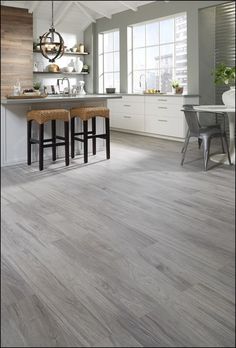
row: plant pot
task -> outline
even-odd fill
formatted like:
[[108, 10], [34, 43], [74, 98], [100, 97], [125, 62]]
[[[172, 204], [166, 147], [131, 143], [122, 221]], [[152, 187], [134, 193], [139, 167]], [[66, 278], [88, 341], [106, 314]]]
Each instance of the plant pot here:
[[176, 87], [175, 90], [175, 94], [182, 94], [183, 92], [183, 87]]
[[229, 107], [235, 108], [235, 86], [231, 86], [229, 90], [225, 91], [222, 95], [222, 100], [225, 106]]

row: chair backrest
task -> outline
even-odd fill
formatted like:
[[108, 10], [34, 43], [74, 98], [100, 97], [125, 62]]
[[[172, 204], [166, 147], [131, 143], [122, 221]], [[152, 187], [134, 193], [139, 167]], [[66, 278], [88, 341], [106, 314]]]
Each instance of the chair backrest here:
[[198, 119], [197, 110], [196, 112], [193, 108], [189, 108], [185, 106], [185, 108], [181, 110], [184, 112], [186, 121], [187, 122], [191, 137], [192, 136], [196, 136], [197, 138], [200, 134], [200, 125]]

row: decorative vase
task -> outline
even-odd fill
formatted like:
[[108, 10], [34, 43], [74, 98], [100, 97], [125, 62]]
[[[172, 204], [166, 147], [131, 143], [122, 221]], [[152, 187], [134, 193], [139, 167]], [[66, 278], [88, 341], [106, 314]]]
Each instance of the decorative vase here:
[[182, 94], [183, 92], [183, 87], [176, 87], [175, 90], [175, 94]]
[[84, 53], [84, 44], [80, 44], [79, 47], [79, 51], [80, 53]]
[[222, 94], [222, 100], [225, 106], [229, 107], [235, 108], [235, 86], [230, 86], [230, 89], [226, 91]]
[[76, 71], [76, 67], [75, 62], [72, 58], [70, 62], [68, 65], [69, 68], [72, 68], [72, 71], [70, 72]]
[[80, 59], [80, 57], [78, 57], [76, 58], [75, 67], [75, 71], [79, 73], [81, 72], [83, 67], [83, 63]]
[[36, 62], [35, 61], [33, 71], [36, 72], [38, 71], [38, 67]]

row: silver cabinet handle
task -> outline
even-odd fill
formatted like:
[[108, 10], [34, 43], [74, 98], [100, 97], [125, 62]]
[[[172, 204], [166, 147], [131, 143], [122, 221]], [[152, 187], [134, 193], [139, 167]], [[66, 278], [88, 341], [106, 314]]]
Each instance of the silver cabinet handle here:
[[167, 101], [167, 99], [156, 99], [159, 101]]
[[126, 104], [124, 104], [124, 106], [129, 107], [132, 105]]
[[168, 120], [158, 119], [158, 121], [163, 122], [168, 122]]
[[169, 108], [165, 107], [158, 106], [159, 109], [167, 109]]
[[130, 116], [122, 116], [125, 118], [133, 118]]

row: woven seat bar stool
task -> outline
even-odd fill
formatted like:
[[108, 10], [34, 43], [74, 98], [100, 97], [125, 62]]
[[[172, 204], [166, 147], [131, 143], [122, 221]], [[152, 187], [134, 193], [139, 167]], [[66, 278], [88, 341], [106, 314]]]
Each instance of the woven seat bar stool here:
[[[27, 161], [28, 165], [31, 165], [31, 144], [39, 144], [39, 171], [43, 170], [43, 156], [44, 148], [52, 147], [52, 160], [55, 161], [56, 159], [56, 147], [65, 145], [65, 163], [67, 167], [69, 164], [69, 126], [70, 114], [68, 110], [62, 109], [48, 109], [46, 110], [32, 110], [27, 113]], [[60, 120], [64, 121], [64, 137], [56, 135], [56, 120]], [[51, 121], [51, 139], [44, 139], [44, 123]], [[39, 139], [34, 139], [31, 137], [32, 129], [32, 121], [34, 121], [38, 124], [39, 128]], [[57, 143], [57, 139], [62, 141], [58, 142]]]
[[[93, 155], [96, 155], [96, 139], [101, 138], [106, 140], [106, 158], [110, 160], [110, 129], [109, 118], [110, 112], [108, 108], [102, 107], [82, 107], [78, 108], [73, 108], [70, 110], [71, 124], [71, 157], [74, 158], [75, 154], [75, 141], [79, 141], [83, 143], [84, 147], [84, 163], [88, 163], [88, 140], [92, 138], [92, 151]], [[96, 117], [101, 117], [105, 118], [105, 134], [96, 134]], [[78, 117], [82, 120], [83, 124], [83, 132], [75, 132], [75, 118]], [[88, 132], [88, 120], [92, 118], [92, 130]], [[77, 136], [83, 136], [82, 138]]]

